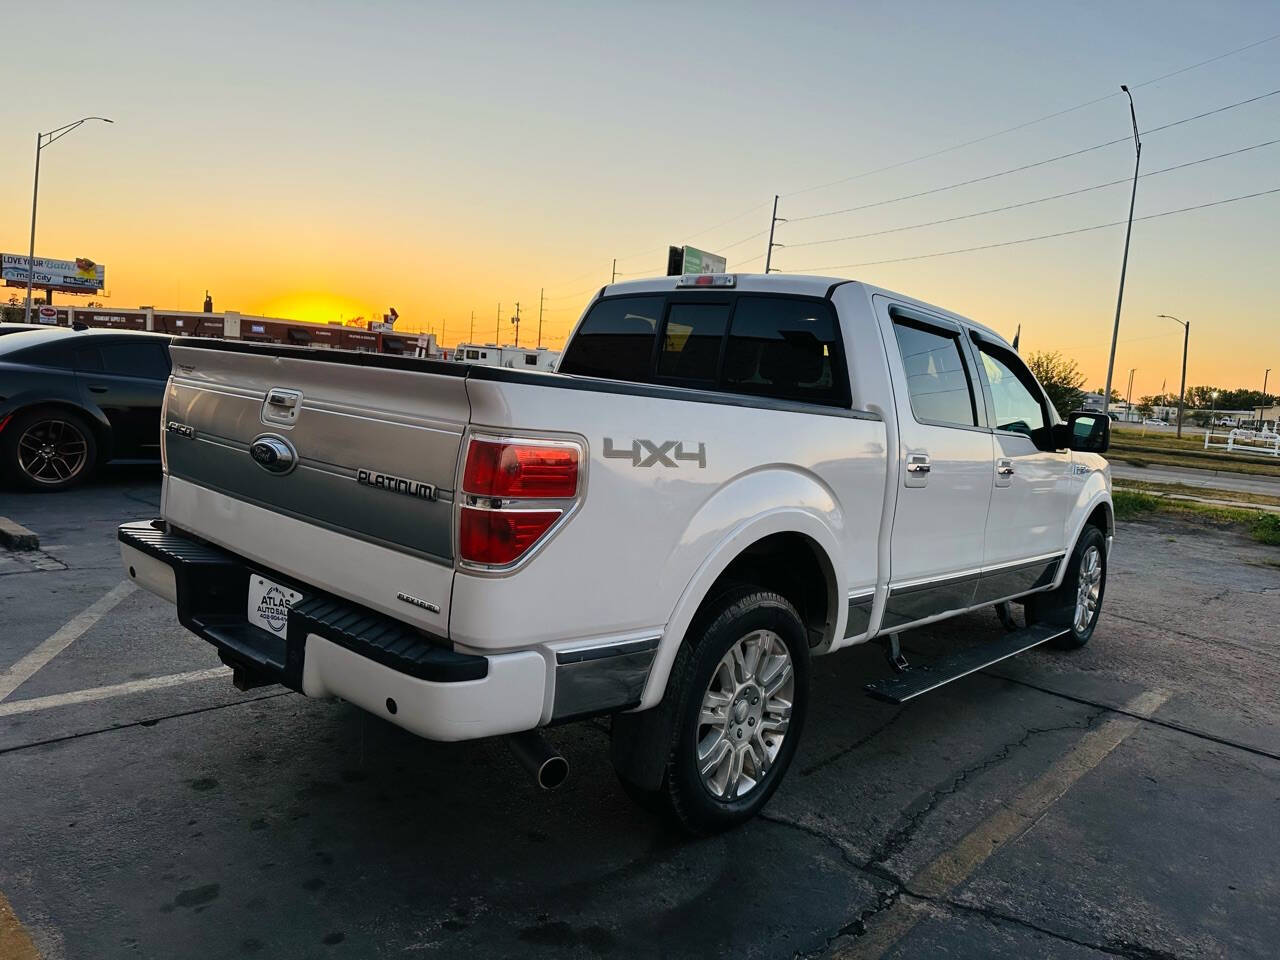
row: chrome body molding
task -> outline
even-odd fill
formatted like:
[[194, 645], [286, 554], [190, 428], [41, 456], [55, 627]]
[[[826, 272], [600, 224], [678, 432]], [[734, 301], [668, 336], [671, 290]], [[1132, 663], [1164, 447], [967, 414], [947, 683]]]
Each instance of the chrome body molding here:
[[[921, 621], [1015, 598], [1050, 587], [1054, 582], [1064, 555], [1056, 554], [961, 574], [953, 577], [894, 585], [890, 589], [882, 621], [879, 626], [880, 631], [902, 629]], [[853, 608], [851, 599], [850, 616], [852, 621]]]
[[556, 650], [555, 680], [552, 719], [557, 720], [636, 706], [640, 701], [660, 639], [658, 635], [634, 640]]

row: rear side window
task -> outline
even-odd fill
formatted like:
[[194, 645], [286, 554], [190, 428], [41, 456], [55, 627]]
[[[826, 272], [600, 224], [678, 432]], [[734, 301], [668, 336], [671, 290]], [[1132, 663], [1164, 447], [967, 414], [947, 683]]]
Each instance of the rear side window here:
[[599, 301], [591, 310], [572, 339], [559, 367], [560, 373], [635, 381], [648, 381], [657, 328], [662, 315], [664, 299], [661, 295], [617, 298]]
[[716, 382], [721, 347], [729, 314], [728, 304], [674, 303], [670, 309], [664, 331], [662, 348], [658, 361], [658, 376], [686, 381], [693, 386], [713, 388]]
[[911, 407], [916, 419], [925, 422], [964, 426], [976, 426], [978, 422], [973, 390], [961, 353], [958, 334], [895, 316], [894, 329], [905, 370]]
[[170, 373], [167, 352], [160, 343], [110, 343], [101, 345], [96, 349], [101, 358], [101, 366], [96, 368], [108, 374], [153, 379], [166, 379]]
[[835, 318], [830, 303], [792, 298], [743, 295], [738, 299], [728, 339], [724, 368], [724, 390], [830, 405], [846, 405], [844, 380], [835, 376], [834, 358], [838, 355]]

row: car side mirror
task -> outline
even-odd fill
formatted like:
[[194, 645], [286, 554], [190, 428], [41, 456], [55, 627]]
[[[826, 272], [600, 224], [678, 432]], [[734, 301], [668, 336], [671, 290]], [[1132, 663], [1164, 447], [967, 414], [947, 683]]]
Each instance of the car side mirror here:
[[1094, 412], [1078, 411], [1069, 415], [1067, 423], [1063, 425], [1057, 425], [1055, 429], [1055, 440], [1060, 441], [1061, 445], [1076, 451], [1096, 453], [1104, 453], [1109, 449], [1111, 421], [1107, 414]]

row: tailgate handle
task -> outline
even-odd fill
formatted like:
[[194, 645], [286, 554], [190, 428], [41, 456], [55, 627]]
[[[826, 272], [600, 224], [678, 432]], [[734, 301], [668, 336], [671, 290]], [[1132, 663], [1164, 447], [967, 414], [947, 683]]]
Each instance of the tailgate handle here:
[[264, 424], [275, 424], [290, 427], [295, 423], [299, 414], [302, 395], [299, 390], [284, 388], [271, 388], [266, 391], [265, 401], [262, 406], [261, 419]]

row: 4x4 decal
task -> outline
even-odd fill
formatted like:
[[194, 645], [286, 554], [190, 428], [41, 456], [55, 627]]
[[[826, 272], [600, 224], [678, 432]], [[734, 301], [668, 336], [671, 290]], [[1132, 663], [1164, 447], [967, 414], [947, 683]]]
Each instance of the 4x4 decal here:
[[682, 441], [666, 441], [656, 442], [644, 439], [633, 439], [627, 447], [616, 446], [613, 438], [605, 437], [604, 442], [603, 457], [630, 460], [633, 467], [650, 467], [660, 464], [665, 467], [674, 468], [679, 466], [678, 461], [696, 462], [699, 468], [706, 468], [706, 446], [704, 442], [697, 442], [696, 452], [690, 451]]

